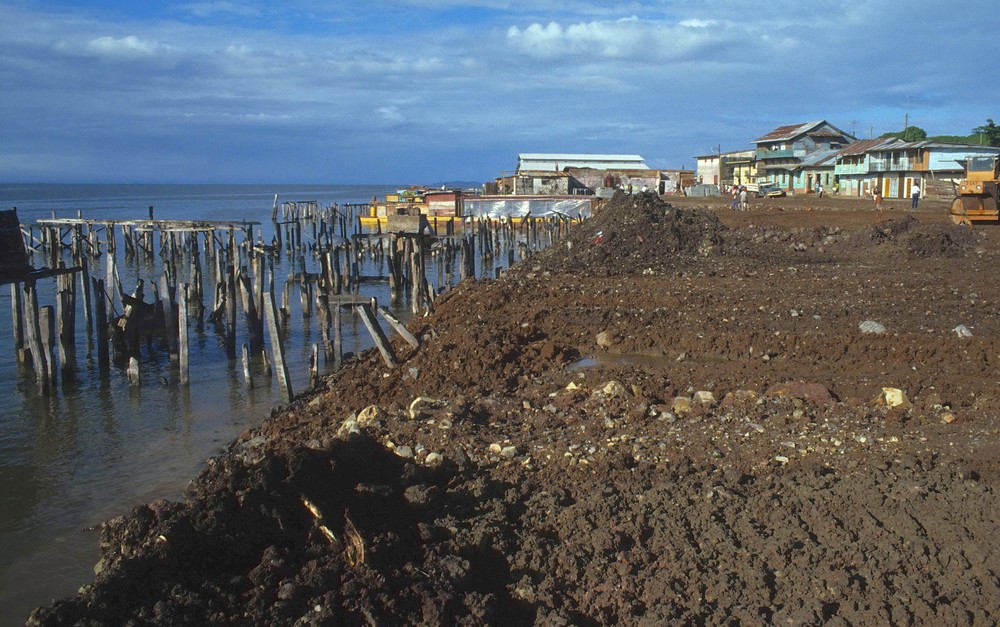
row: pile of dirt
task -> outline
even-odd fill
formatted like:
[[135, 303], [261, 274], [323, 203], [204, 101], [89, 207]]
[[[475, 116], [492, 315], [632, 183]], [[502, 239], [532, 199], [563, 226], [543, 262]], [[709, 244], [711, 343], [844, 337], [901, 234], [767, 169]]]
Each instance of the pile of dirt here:
[[594, 216], [579, 227], [563, 243], [537, 255], [532, 264], [554, 273], [574, 273], [586, 276], [620, 276], [634, 274], [663, 274], [697, 258], [720, 253], [724, 241], [723, 234], [726, 229], [713, 212], [696, 209], [677, 209], [650, 192], [633, 195], [618, 192], [597, 211]]
[[[75, 597], [35, 611], [30, 624], [735, 624], [991, 624], [1000, 620], [1000, 550], [995, 529], [1000, 473], [1000, 399], [995, 378], [1000, 359], [1000, 282], [986, 280], [1000, 259], [1000, 235], [903, 218], [873, 226], [870, 212], [726, 212], [681, 208], [642, 196], [618, 197], [562, 244], [533, 257], [502, 279], [464, 283], [439, 298], [433, 314], [409, 322], [420, 348], [393, 340], [401, 365], [389, 370], [373, 350], [356, 357], [315, 390], [240, 438], [209, 463], [182, 503], [153, 502], [105, 525], [97, 579]], [[973, 336], [952, 331], [961, 322]]]

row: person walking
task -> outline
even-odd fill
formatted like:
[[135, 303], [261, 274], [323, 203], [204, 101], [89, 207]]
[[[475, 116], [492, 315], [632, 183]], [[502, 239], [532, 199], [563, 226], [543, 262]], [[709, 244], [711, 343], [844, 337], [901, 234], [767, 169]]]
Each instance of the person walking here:
[[918, 183], [914, 182], [914, 183], [911, 189], [912, 197], [912, 201], [911, 208], [916, 209], [919, 201], [921, 189]]
[[877, 223], [881, 223], [883, 216], [883, 198], [880, 190], [876, 187], [872, 189], [872, 194], [875, 210]]
[[748, 204], [748, 195], [747, 190], [745, 186], [741, 186], [739, 195], [740, 199], [740, 207], [742, 211], [747, 211], [749, 207]]

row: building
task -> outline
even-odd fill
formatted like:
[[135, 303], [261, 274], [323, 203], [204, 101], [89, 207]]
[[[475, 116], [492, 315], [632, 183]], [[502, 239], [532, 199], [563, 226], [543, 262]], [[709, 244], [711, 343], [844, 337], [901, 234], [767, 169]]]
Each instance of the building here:
[[556, 153], [520, 153], [518, 157], [517, 173], [526, 172], [560, 172], [567, 168], [587, 168], [597, 170], [642, 170], [649, 169], [641, 156], [637, 155], [570, 154]]
[[825, 120], [782, 126], [755, 140], [758, 181], [772, 184], [793, 193], [813, 192], [818, 182], [816, 176], [828, 174], [825, 170], [816, 168], [822, 160], [813, 153], [827, 153], [832, 154], [854, 142], [855, 138], [825, 121]]
[[715, 185], [722, 188], [734, 185], [741, 185], [756, 182], [755, 150], [751, 149], [746, 150], [733, 151], [710, 154], [695, 157], [696, 163], [697, 183], [707, 185]]
[[969, 158], [984, 157], [990, 158], [1000, 155], [1000, 148], [996, 147], [926, 141], [908, 142], [894, 138], [881, 138], [861, 141], [840, 151], [835, 161], [835, 173], [840, 194], [852, 196], [866, 196], [874, 189], [879, 189], [885, 198], [911, 198], [913, 185], [919, 185], [922, 197], [950, 198], [954, 196], [954, 185], [965, 176], [965, 164]]

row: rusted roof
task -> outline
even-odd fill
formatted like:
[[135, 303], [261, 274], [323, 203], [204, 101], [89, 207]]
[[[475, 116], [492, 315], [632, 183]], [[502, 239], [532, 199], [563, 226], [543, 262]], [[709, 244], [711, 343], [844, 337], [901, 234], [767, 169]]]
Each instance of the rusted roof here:
[[[769, 133], [753, 141], [754, 144], [765, 142], [788, 140], [807, 134], [813, 137], [833, 138], [844, 137], [851, 138], [851, 136], [830, 124], [825, 120], [821, 120], [811, 122], [782, 126], [775, 129]], [[813, 130], [824, 125], [830, 126], [830, 130], [825, 129]]]
[[821, 121], [817, 121], [783, 126], [778, 127], [767, 134], [750, 143], [757, 143], [775, 141], [790, 139], [805, 133], [823, 123], [822, 119]]
[[871, 150], [878, 148], [884, 148], [892, 144], [901, 141], [894, 138], [874, 138], [876, 139], [858, 140], [839, 150], [838, 156], [852, 156], [861, 155]]

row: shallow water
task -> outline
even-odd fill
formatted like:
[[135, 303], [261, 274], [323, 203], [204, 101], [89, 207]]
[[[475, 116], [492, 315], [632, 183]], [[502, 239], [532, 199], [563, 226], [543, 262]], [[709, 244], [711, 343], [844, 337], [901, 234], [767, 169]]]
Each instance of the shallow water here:
[[[98, 557], [96, 525], [155, 498], [180, 498], [184, 486], [196, 476], [206, 459], [241, 432], [259, 423], [280, 400], [276, 378], [266, 380], [258, 370], [253, 390], [243, 382], [242, 361], [227, 358], [224, 341], [211, 324], [189, 324], [191, 385], [179, 386], [177, 368], [160, 345], [142, 349], [142, 383], [130, 386], [123, 370], [112, 365], [110, 376], [102, 378], [98, 371], [96, 350], [85, 329], [79, 292], [77, 340], [78, 384], [45, 397], [39, 395], [31, 368], [18, 364], [13, 352], [10, 287], [0, 287], [0, 397], [6, 400], [0, 408], [0, 577], [0, 624], [22, 624], [32, 608], [72, 594], [93, 578], [92, 568]], [[267, 242], [274, 193], [284, 200], [317, 200], [321, 206], [367, 201], [396, 187], [328, 186], [212, 186], [0, 185], [0, 207], [16, 206], [23, 225], [47, 217], [76, 217], [79, 210], [88, 219], [145, 219], [152, 204], [157, 219], [258, 220], [264, 223]], [[320, 340], [316, 317], [302, 319], [297, 289], [292, 290], [286, 354], [294, 391], [306, 389], [311, 344]], [[158, 261], [125, 263], [119, 234], [119, 269], [126, 291], [133, 289], [139, 277], [147, 280], [146, 301], [151, 301], [150, 281], [157, 281], [161, 272]], [[362, 324], [352, 316], [344, 317], [344, 352], [356, 352], [372, 346]], [[40, 305], [54, 303], [55, 280], [47, 279], [38, 283]], [[303, 262], [283, 255], [276, 262], [275, 277], [284, 277]], [[361, 292], [388, 303], [388, 287], [381, 283], [364, 283]], [[238, 318], [237, 347], [247, 340], [241, 312]], [[206, 286], [212, 273], [202, 260]], [[366, 268], [361, 273], [385, 274], [377, 268]], [[103, 264], [91, 273], [103, 279]], [[395, 311], [404, 321], [409, 315], [405, 309]], [[206, 305], [210, 306], [212, 290], [206, 288]], [[36, 268], [46, 263], [36, 258]], [[433, 283], [436, 272], [427, 272]]]

